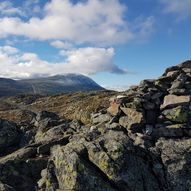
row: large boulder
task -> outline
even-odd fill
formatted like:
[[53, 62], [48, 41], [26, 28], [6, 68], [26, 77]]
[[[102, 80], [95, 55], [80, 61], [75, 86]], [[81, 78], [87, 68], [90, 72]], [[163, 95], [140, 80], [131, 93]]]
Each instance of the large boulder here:
[[31, 146], [27, 148], [23, 148], [5, 157], [0, 159], [0, 181], [4, 183], [4, 184], [14, 188], [16, 191], [18, 190], [29, 191], [33, 191], [35, 190], [37, 186], [37, 182], [40, 178], [40, 174], [41, 170], [45, 168], [47, 164], [47, 158], [45, 157], [37, 157], [36, 155], [37, 153], [36, 148]]
[[48, 175], [46, 185], [46, 190], [57, 190], [55, 189], [64, 190], [70, 190], [87, 191], [91, 190], [104, 191], [115, 191], [115, 187], [113, 189], [111, 183], [107, 180], [106, 176], [102, 175], [103, 173], [97, 169], [95, 165], [89, 161], [85, 147], [81, 144], [76, 143], [74, 144], [70, 144], [65, 147], [61, 147], [59, 146], [54, 148], [52, 152], [52, 156], [53, 160], [51, 166], [52, 164], [52, 168], [48, 167]]
[[145, 123], [144, 112], [142, 111], [138, 111], [134, 109], [130, 108], [120, 107], [120, 108], [125, 115], [125, 116], [120, 117], [119, 121], [120, 125], [123, 125], [121, 126], [125, 127], [130, 130], [138, 131], [140, 127], [143, 127], [141, 126]]
[[46, 132], [50, 129], [61, 124], [63, 122], [61, 121], [60, 120], [59, 116], [54, 113], [45, 111], [41, 111], [43, 112], [39, 112], [35, 118], [34, 117], [33, 123], [35, 127], [36, 125], [37, 131], [37, 132], [35, 136], [35, 141], [38, 142], [42, 141], [45, 137]]
[[156, 148], [160, 150], [162, 162], [164, 166], [166, 177], [167, 180], [170, 186], [170, 190], [177, 191], [185, 191], [190, 190], [191, 186], [191, 139], [179, 139], [175, 140], [171, 139], [166, 139], [162, 138], [158, 140], [156, 144]]
[[180, 96], [172, 95], [168, 95], [164, 97], [164, 101], [162, 105], [161, 104], [161, 109], [163, 109], [167, 107], [173, 107], [179, 105], [189, 104], [191, 100], [191, 97], [189, 96]]
[[16, 146], [19, 142], [20, 138], [20, 135], [19, 130], [16, 124], [12, 122], [6, 120], [0, 119], [0, 152], [1, 152], [8, 148], [12, 146]]
[[191, 113], [188, 109], [187, 107], [179, 105], [180, 106], [174, 107], [176, 108], [167, 109], [162, 112], [163, 117], [164, 115], [165, 120], [167, 120], [171, 121], [175, 123], [188, 123], [191, 119]]
[[109, 130], [102, 136], [92, 142], [88, 142], [83, 138], [79, 140], [75, 140], [67, 145], [62, 147], [58, 146], [52, 149], [52, 156], [50, 160], [52, 167], [49, 171], [48, 180], [46, 184], [47, 190], [55, 189], [62, 190], [79, 190], [77, 191], [88, 190], [102, 191], [122, 190], [127, 191], [132, 188], [133, 190], [138, 191], [145, 189], [151, 191], [165, 189], [167, 185], [165, 181], [164, 173], [162, 170], [162, 165], [159, 160], [155, 159], [152, 163], [152, 154], [134, 145], [132, 140], [122, 131], [117, 131]]

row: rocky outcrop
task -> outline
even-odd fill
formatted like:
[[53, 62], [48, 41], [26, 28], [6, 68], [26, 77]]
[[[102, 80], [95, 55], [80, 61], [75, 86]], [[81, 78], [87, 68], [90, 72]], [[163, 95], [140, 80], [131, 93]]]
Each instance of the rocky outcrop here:
[[185, 190], [185, 191], [190, 189], [191, 181], [191, 165], [190, 167], [191, 161], [191, 139], [187, 139], [187, 138], [172, 140], [174, 139], [167, 139], [161, 138], [157, 141], [156, 148], [162, 153], [160, 153], [162, 161], [163, 166], [164, 165], [165, 169], [166, 179], [169, 183], [171, 187], [171, 190], [175, 190], [176, 191], [181, 190]]
[[16, 124], [12, 122], [10, 122], [6, 120], [0, 119], [0, 153], [6, 152], [7, 151], [17, 145], [18, 145], [18, 144], [20, 140], [20, 135], [19, 130]]
[[[143, 80], [139, 86], [134, 86], [127, 91], [119, 94], [117, 93], [109, 98], [110, 106], [97, 106], [96, 111], [87, 114], [91, 117], [88, 123], [83, 124], [79, 119], [66, 119], [61, 118], [56, 114], [48, 111], [34, 112], [31, 113], [32, 119], [28, 118], [26, 122], [16, 124], [6, 120], [1, 120], [0, 124], [1, 148], [0, 152], [1, 156], [0, 161], [0, 190], [5, 191], [19, 190], [28, 191], [98, 191], [189, 191], [191, 187], [191, 94], [191, 60], [167, 69], [163, 75], [155, 80]], [[74, 104], [75, 100], [70, 104]]]

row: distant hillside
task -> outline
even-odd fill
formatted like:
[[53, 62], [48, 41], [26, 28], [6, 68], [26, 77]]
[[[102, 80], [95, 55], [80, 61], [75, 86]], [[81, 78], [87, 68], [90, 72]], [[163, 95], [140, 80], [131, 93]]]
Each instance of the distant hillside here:
[[0, 78], [0, 96], [12, 96], [22, 94], [52, 94], [50, 95], [61, 93], [69, 92], [86, 91], [98, 90], [102, 90], [104, 89], [91, 79], [88, 77], [78, 74], [66, 74], [64, 75], [58, 75], [50, 77], [22, 80], [15, 80], [3, 78]]
[[12, 96], [20, 94], [28, 93], [32, 93], [33, 90], [32, 89], [31, 85], [23, 82], [10, 79], [4, 78], [0, 78], [0, 97], [5, 96]]

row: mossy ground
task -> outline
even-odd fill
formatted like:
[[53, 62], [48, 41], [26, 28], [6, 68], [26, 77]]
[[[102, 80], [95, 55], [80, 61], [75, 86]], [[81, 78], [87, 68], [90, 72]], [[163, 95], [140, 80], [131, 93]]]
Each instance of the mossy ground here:
[[[45, 97], [40, 96], [30, 102], [29, 98], [32, 99], [31, 95], [29, 96], [26, 95], [25, 97], [21, 99], [17, 96], [18, 97], [12, 97], [0, 100], [1, 101], [9, 105], [12, 105], [13, 109], [9, 109], [10, 107], [5, 108], [4, 104], [2, 108], [0, 105], [0, 118], [2, 118], [18, 122], [25, 121], [30, 121], [30, 116], [26, 114], [22, 114], [24, 110], [28, 110], [36, 112], [45, 110], [48, 111], [57, 113], [61, 118], [72, 119], [78, 119], [82, 121], [82, 122], [86, 124], [90, 122], [90, 114], [97, 111], [101, 108], [107, 108], [109, 105], [109, 101], [108, 101], [110, 97], [116, 94], [116, 92], [110, 91], [95, 91], [93, 92], [85, 92], [71, 93], [61, 94], [54, 96], [43, 96]], [[27, 102], [25, 101], [24, 102], [21, 100], [28, 100]]]

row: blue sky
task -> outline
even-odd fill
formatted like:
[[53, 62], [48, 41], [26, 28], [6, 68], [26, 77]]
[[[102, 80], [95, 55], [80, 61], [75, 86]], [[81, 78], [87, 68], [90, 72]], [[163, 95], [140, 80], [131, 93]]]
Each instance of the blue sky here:
[[124, 89], [131, 85], [138, 84], [142, 79], [155, 78], [161, 75], [166, 67], [180, 63], [191, 58], [191, 0], [108, 0], [20, 0], [8, 1], [0, 0], [0, 76], [17, 79], [47, 76], [66, 73], [81, 73], [89, 76], [103, 86], [116, 89]]

